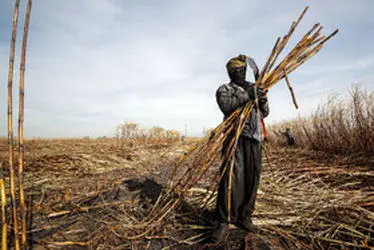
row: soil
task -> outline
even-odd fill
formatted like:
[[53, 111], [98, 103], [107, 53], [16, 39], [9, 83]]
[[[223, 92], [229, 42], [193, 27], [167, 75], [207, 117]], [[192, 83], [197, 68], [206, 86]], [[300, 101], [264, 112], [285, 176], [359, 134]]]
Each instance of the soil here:
[[[214, 200], [208, 207], [200, 208], [196, 198], [207, 189], [214, 174], [218, 171], [218, 167], [210, 169], [198, 185], [190, 190], [186, 198], [178, 208], [165, 219], [160, 229], [151, 236], [130, 240], [116, 232], [119, 224], [137, 224], [148, 215], [161, 193], [168, 187], [173, 167], [177, 159], [185, 154], [198, 140], [176, 141], [157, 140], [149, 141], [128, 141], [113, 139], [62, 139], [60, 140], [27, 140], [25, 146], [25, 163], [24, 186], [29, 208], [29, 238], [32, 249], [161, 249], [166, 246], [172, 249], [278, 249], [317, 248], [319, 243], [322, 247], [340, 248], [338, 247], [374, 246], [372, 226], [374, 219], [374, 157], [362, 156], [340, 156], [291, 147], [281, 147], [265, 144], [263, 155], [263, 170], [261, 184], [258, 194], [254, 223], [264, 231], [260, 234], [247, 233], [237, 227], [232, 227], [228, 243], [221, 245], [211, 244], [209, 236], [215, 227], [214, 210]], [[7, 159], [7, 147], [5, 139], [0, 146], [0, 155], [2, 159]], [[3, 166], [7, 168], [7, 161], [3, 160]]]

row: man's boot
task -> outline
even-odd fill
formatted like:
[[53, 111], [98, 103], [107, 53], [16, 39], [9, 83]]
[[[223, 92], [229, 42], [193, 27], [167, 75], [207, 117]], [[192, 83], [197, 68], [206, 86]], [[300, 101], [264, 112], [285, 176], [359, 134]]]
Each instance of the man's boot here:
[[220, 222], [218, 226], [213, 233], [212, 237], [212, 241], [215, 243], [223, 243], [227, 241], [229, 234], [229, 226], [227, 223], [223, 222]]
[[255, 225], [254, 225], [251, 219], [252, 218], [245, 218], [247, 219], [239, 220], [238, 222], [236, 226], [237, 226], [242, 229], [248, 232], [256, 233], [260, 233], [261, 231], [262, 230]]

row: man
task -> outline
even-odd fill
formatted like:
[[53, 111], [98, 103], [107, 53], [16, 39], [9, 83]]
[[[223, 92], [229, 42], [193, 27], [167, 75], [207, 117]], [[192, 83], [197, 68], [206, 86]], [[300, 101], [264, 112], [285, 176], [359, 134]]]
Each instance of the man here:
[[284, 132], [280, 132], [284, 137], [285, 135], [286, 142], [287, 140], [287, 145], [289, 146], [293, 146], [295, 143], [295, 141], [290, 129], [291, 128], [286, 128], [286, 131]]
[[[231, 200], [230, 223], [234, 224], [244, 230], [254, 232], [258, 231], [257, 227], [252, 224], [252, 215], [254, 210], [257, 191], [259, 184], [261, 169], [261, 146], [262, 136], [260, 128], [259, 114], [265, 117], [269, 114], [269, 109], [266, 92], [257, 87], [258, 106], [254, 109], [245, 125], [241, 135], [239, 139], [235, 153], [235, 160], [233, 168]], [[249, 57], [242, 55], [231, 59], [226, 65], [227, 71], [231, 81], [230, 83], [221, 85], [216, 92], [216, 98], [220, 109], [224, 115], [224, 119], [227, 119], [233, 111], [251, 101], [255, 100], [256, 97], [254, 84], [246, 81], [246, 69]], [[219, 225], [213, 234], [213, 241], [218, 243], [226, 241], [229, 233], [228, 210], [227, 201], [229, 174], [229, 166], [219, 185], [216, 209], [217, 217]], [[227, 150], [227, 144], [223, 146], [223, 155]], [[227, 163], [223, 163], [220, 171], [223, 171]], [[256, 70], [254, 75], [258, 74], [258, 70]]]

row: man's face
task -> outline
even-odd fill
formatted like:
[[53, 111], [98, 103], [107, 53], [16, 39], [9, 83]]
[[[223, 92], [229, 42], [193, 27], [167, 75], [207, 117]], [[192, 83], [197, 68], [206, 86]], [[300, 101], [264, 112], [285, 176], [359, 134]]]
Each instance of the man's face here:
[[231, 80], [232, 81], [240, 84], [245, 83], [246, 77], [246, 67], [241, 67], [243, 68], [237, 68], [233, 69], [229, 72], [229, 76]]

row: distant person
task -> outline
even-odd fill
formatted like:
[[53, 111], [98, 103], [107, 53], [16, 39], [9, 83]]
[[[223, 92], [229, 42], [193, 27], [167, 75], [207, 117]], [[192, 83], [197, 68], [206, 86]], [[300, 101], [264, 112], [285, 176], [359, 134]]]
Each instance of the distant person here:
[[[219, 107], [226, 119], [238, 108], [244, 105], [258, 97], [258, 108], [254, 109], [245, 124], [243, 131], [239, 138], [237, 146], [234, 154], [235, 160], [233, 170], [230, 218], [230, 222], [247, 231], [253, 232], [257, 232], [258, 228], [252, 223], [252, 215], [254, 211], [257, 191], [259, 186], [261, 169], [261, 151], [262, 135], [260, 127], [259, 116], [266, 117], [269, 113], [268, 101], [266, 92], [260, 88], [257, 88], [257, 94], [254, 83], [246, 82], [246, 73], [247, 63], [253, 70], [253, 59], [252, 66], [249, 58], [243, 54], [233, 58], [226, 64], [227, 72], [230, 78], [230, 83], [221, 85], [216, 92], [216, 99]], [[227, 170], [224, 175], [219, 185], [216, 209], [218, 223], [217, 227], [212, 236], [212, 240], [217, 243], [221, 243], [226, 241], [229, 233], [228, 208], [228, 194], [229, 170]], [[223, 154], [227, 154], [228, 149], [227, 144], [223, 146]], [[223, 162], [220, 171], [223, 171], [228, 162]], [[255, 76], [259, 71], [254, 70]]]
[[293, 146], [295, 144], [295, 140], [291, 132], [290, 128], [286, 128], [285, 132], [280, 132], [284, 137], [285, 135], [286, 141], [288, 146]]

